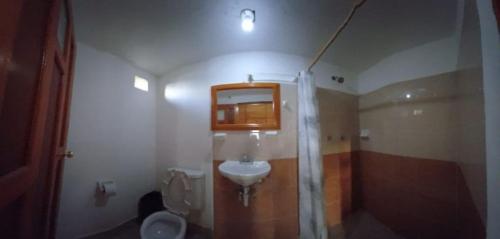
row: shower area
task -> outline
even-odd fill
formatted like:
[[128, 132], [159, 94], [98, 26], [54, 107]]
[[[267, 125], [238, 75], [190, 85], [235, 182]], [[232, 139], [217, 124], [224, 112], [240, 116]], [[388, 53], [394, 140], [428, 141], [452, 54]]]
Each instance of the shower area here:
[[323, 162], [325, 213], [328, 229], [329, 238], [411, 239], [416, 238], [428, 239], [465, 238], [476, 239], [485, 238], [486, 210], [485, 135], [481, 51], [475, 6], [466, 5], [461, 33], [459, 38], [456, 70], [422, 77], [385, 84], [373, 90], [355, 95], [327, 89], [317, 88]]
[[[322, 89], [318, 90], [322, 140], [324, 180], [325, 209], [330, 238], [484, 238], [485, 201], [484, 134], [482, 107], [482, 96], [480, 90], [480, 70], [472, 69], [464, 72], [454, 72], [390, 85], [364, 95], [357, 96]], [[464, 79], [461, 75], [470, 76]]]

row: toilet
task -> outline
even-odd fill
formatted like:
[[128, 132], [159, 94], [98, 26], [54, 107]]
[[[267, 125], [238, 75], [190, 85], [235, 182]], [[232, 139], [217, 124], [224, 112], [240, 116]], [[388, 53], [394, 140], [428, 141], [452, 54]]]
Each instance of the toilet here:
[[162, 179], [161, 188], [163, 204], [167, 210], [154, 213], [147, 217], [142, 224], [140, 229], [141, 239], [183, 239], [185, 235], [187, 225], [185, 217], [188, 216], [191, 210], [200, 210], [203, 208], [204, 190], [204, 175], [202, 171], [178, 168], [169, 168]]

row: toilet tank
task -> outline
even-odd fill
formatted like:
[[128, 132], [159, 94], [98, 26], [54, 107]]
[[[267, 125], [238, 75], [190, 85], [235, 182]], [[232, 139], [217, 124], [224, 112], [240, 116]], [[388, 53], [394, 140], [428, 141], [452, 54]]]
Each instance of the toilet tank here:
[[205, 197], [205, 193], [204, 189], [205, 183], [205, 176], [203, 172], [199, 170], [186, 169], [182, 168], [169, 168], [168, 171], [172, 170], [181, 171], [183, 172], [190, 178], [192, 191], [191, 192], [190, 198], [188, 200], [191, 204], [191, 209], [194, 210], [199, 210], [203, 209]]

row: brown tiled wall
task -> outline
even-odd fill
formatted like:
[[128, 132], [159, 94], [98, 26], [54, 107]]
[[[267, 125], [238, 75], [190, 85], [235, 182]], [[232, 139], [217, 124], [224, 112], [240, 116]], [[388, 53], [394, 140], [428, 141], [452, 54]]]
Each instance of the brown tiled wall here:
[[476, 239], [485, 238], [484, 226], [471, 198], [460, 168], [455, 162], [398, 156], [366, 151], [354, 152], [352, 160], [353, 208], [363, 208], [369, 212], [397, 233], [409, 239], [415, 238], [430, 239], [435, 238], [444, 239], [461, 238]]
[[323, 161], [325, 185], [324, 183], [325, 202], [327, 222], [328, 226], [332, 227], [341, 223], [343, 219], [349, 215], [351, 211], [351, 187], [352, 189], [351, 180], [351, 152], [346, 153], [330, 154], [324, 156]]
[[[363, 208], [397, 233], [409, 239], [430, 239], [434, 238], [445, 239], [476, 239], [485, 238], [484, 227], [473, 202], [460, 169], [455, 162], [398, 156], [366, 151], [351, 152], [325, 155], [323, 160], [325, 180], [325, 200], [327, 221], [329, 228], [340, 224], [352, 211]], [[238, 200], [238, 186], [219, 174], [217, 167], [222, 161], [214, 160], [214, 238], [298, 238], [298, 214], [297, 159], [270, 160], [273, 170], [263, 183], [256, 185], [249, 207], [243, 207], [242, 202]]]
[[[297, 159], [292, 159], [269, 160], [272, 168], [270, 175], [261, 183], [256, 185], [253, 196], [250, 201], [249, 207], [244, 207], [242, 202], [238, 200], [238, 191], [239, 187], [220, 174], [217, 169], [218, 165], [224, 161], [215, 160], [213, 169], [214, 179], [214, 237], [223, 239], [230, 238], [269, 238], [282, 239], [297, 238], [298, 234], [298, 199], [297, 176]], [[323, 159], [325, 180], [325, 198], [327, 222], [329, 226], [336, 226], [351, 212], [351, 153], [326, 154]]]
[[261, 183], [256, 185], [248, 207], [244, 207], [241, 201], [238, 200], [238, 192], [239, 186], [222, 176], [217, 169], [218, 165], [224, 161], [215, 160], [213, 164], [214, 194], [214, 238], [219, 239], [227, 239], [231, 238], [246, 239], [289, 239], [298, 238], [298, 200], [297, 177], [297, 159], [269, 160], [272, 168], [270, 175]]

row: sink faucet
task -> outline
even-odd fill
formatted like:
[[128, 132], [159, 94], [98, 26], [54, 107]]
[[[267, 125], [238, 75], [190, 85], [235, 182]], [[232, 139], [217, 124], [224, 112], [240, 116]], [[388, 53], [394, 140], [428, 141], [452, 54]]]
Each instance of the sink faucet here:
[[251, 162], [254, 160], [250, 158], [247, 154], [243, 154], [242, 157], [243, 158], [239, 161], [244, 162]]

